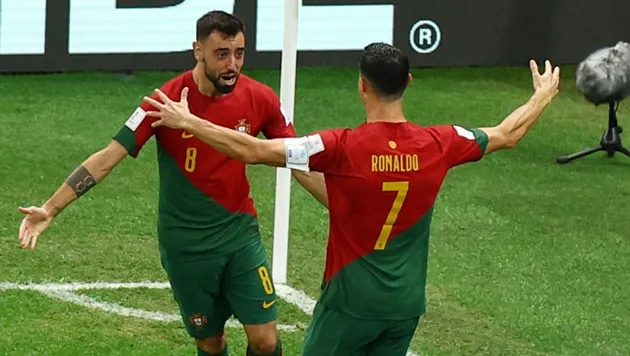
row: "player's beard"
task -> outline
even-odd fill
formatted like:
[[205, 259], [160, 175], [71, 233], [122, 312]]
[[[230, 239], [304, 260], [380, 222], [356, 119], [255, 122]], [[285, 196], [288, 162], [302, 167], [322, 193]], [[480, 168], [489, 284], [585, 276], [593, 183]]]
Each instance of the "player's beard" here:
[[[233, 91], [238, 81], [239, 77], [239, 72], [228, 72], [218, 75], [210, 70], [206, 68], [205, 73], [207, 78], [213, 85], [216, 91], [221, 94], [227, 94]], [[223, 82], [230, 79], [226, 77], [233, 77], [233, 83], [228, 85]]]

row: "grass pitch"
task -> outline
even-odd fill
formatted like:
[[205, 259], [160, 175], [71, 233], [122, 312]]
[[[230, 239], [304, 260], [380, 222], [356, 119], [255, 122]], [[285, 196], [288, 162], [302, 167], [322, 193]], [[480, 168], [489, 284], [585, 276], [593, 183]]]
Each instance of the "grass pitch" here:
[[[630, 233], [627, 209], [630, 196], [630, 157], [596, 154], [563, 166], [555, 164], [555, 157], [597, 144], [607, 122], [607, 108], [590, 106], [574, 89], [573, 67], [563, 68], [561, 94], [517, 148], [493, 154], [476, 163], [453, 169], [437, 202], [430, 247], [428, 311], [412, 344], [413, 351], [425, 355], [629, 355]], [[154, 139], [147, 144], [137, 160], [125, 159], [105, 181], [64, 211], [41, 239], [36, 251], [21, 251], [16, 236], [21, 217], [16, 207], [42, 203], [80, 162], [107, 143], [144, 96], [174, 74], [141, 72], [130, 79], [104, 73], [1, 76], [0, 184], [0, 283], [133, 282], [167, 280], [158, 260], [156, 235], [157, 175]], [[160, 321], [121, 316], [56, 299], [38, 292], [11, 289], [0, 291], [0, 355], [195, 355], [195, 347], [179, 321]], [[422, 125], [450, 123], [473, 127], [496, 124], [528, 98], [532, 90], [527, 66], [513, 69], [426, 69], [413, 71], [415, 78], [404, 100], [409, 119]], [[356, 69], [300, 69], [296, 95], [296, 128], [301, 135], [322, 128], [358, 125], [365, 115], [356, 93]], [[316, 299], [323, 266], [328, 225], [327, 212], [294, 181], [291, 202], [289, 284]], [[167, 290], [82, 290], [79, 295], [132, 308], [175, 314], [177, 309]], [[248, 170], [269, 256], [272, 244], [275, 170], [255, 165]], [[281, 332], [286, 355], [299, 355], [303, 330]], [[309, 317], [285, 302], [280, 308], [282, 324], [308, 323]], [[242, 354], [246, 343], [240, 329], [228, 329], [231, 354]], [[250, 75], [279, 89], [279, 71], [246, 71]], [[622, 126], [630, 113], [622, 102], [619, 113]]]

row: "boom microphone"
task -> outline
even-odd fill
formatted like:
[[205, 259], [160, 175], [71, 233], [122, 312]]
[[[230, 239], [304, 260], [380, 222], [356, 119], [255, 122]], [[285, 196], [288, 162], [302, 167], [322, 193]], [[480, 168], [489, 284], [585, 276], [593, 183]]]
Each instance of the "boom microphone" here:
[[618, 102], [630, 95], [630, 44], [620, 40], [615, 46], [598, 49], [590, 55], [578, 65], [576, 75], [576, 86], [579, 91], [582, 92], [587, 100], [596, 105], [603, 103]]

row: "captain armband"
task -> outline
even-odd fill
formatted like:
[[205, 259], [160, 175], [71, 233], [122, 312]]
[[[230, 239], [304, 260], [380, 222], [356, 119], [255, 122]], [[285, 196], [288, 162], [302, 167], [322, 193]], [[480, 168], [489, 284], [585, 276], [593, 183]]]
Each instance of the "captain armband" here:
[[288, 138], [284, 139], [286, 160], [286, 168], [309, 172], [309, 164], [309, 157], [324, 150], [323, 142], [320, 135], [317, 134], [309, 136], [297, 138]]
[[81, 164], [66, 180], [66, 184], [68, 184], [78, 197], [82, 196], [84, 194], [92, 188], [97, 183], [95, 179], [91, 173]]

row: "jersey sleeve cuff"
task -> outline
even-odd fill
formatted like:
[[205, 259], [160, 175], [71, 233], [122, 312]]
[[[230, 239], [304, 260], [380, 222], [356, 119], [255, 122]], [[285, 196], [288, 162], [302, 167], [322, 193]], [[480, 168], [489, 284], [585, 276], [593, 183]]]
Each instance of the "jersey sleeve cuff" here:
[[469, 130], [473, 133], [475, 142], [478, 144], [481, 150], [481, 156], [482, 158], [485, 154], [487, 148], [488, 142], [488, 138], [487, 134], [483, 131], [479, 129], [474, 128]]
[[125, 126], [120, 129], [118, 133], [111, 138], [115, 140], [121, 144], [127, 151], [128, 155], [133, 158], [137, 158], [137, 153], [135, 141], [135, 134], [128, 128]]

